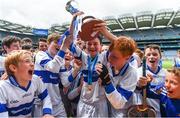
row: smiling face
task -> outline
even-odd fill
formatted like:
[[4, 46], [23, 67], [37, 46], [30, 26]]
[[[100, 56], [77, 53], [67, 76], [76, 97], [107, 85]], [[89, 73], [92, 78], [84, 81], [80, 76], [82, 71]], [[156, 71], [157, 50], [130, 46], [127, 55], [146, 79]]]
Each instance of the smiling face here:
[[147, 61], [146, 61], [148, 66], [151, 68], [157, 68], [159, 64], [160, 56], [159, 50], [157, 49], [152, 48], [148, 48], [146, 49], [145, 50], [145, 54]]
[[167, 93], [168, 97], [175, 99], [180, 99], [180, 91], [179, 93], [180, 87], [180, 77], [177, 76], [173, 73], [168, 72], [166, 76], [165, 84], [166, 90], [167, 88]]
[[55, 55], [56, 55], [60, 48], [60, 46], [58, 46], [58, 44], [54, 41], [52, 41], [48, 46], [48, 51], [53, 58]]
[[98, 38], [93, 39], [95, 40], [91, 40], [86, 43], [86, 47], [88, 51], [88, 53], [92, 56], [90, 57], [95, 57], [97, 53], [99, 53], [101, 50], [101, 46], [100, 42]]

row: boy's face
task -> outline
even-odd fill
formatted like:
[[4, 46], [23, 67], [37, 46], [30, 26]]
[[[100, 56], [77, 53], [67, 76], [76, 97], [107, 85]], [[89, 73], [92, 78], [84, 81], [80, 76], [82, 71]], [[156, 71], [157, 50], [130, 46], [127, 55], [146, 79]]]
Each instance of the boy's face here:
[[146, 61], [148, 66], [152, 67], [157, 66], [159, 65], [160, 55], [158, 50], [156, 49], [148, 48], [145, 50], [145, 54], [147, 61]]
[[91, 56], [91, 57], [95, 57], [97, 53], [101, 51], [101, 46], [100, 42], [98, 38], [95, 38], [95, 39], [87, 42], [86, 45], [88, 52]]
[[179, 78], [172, 73], [170, 73], [168, 72], [166, 76], [165, 84], [166, 90], [167, 88], [167, 93], [168, 97], [176, 99], [180, 99], [180, 91], [179, 93], [180, 87], [180, 78]]
[[46, 51], [47, 49], [47, 43], [42, 41], [40, 41], [39, 44], [39, 50], [42, 51]]
[[52, 56], [55, 56], [59, 50], [60, 49], [60, 45], [59, 47], [58, 44], [53, 41], [48, 45], [48, 50]]
[[66, 50], [65, 58], [65, 62], [69, 62], [70, 63], [71, 62], [73, 58], [72, 53], [68, 50]]
[[27, 54], [23, 54], [20, 61], [18, 62], [18, 66], [14, 66], [14, 69], [13, 69], [15, 77], [18, 79], [21, 79], [21, 81], [28, 81], [32, 79], [32, 77], [34, 70], [34, 65], [32, 55], [29, 53], [25, 53]]
[[5, 48], [6, 52], [9, 53], [14, 50], [20, 50], [21, 49], [20, 42], [16, 41], [18, 42], [14, 42], [10, 45], [9, 49], [6, 45]]
[[120, 70], [128, 60], [129, 58], [129, 56], [123, 56], [121, 52], [115, 49], [113, 50], [109, 53], [108, 59], [111, 65], [117, 69]]

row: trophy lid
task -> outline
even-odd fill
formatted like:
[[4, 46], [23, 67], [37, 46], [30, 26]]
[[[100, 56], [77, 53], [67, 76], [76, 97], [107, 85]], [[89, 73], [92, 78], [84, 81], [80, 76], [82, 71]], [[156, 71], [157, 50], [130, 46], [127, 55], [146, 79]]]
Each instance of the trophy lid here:
[[95, 39], [97, 36], [98, 38], [99, 32], [95, 31], [93, 31], [94, 25], [97, 24], [104, 22], [103, 21], [96, 19], [94, 18], [96, 17], [91, 16], [87, 16], [83, 18], [82, 21], [83, 23], [81, 27], [81, 31], [79, 31], [79, 35], [81, 39], [81, 40], [85, 41], [89, 41]]

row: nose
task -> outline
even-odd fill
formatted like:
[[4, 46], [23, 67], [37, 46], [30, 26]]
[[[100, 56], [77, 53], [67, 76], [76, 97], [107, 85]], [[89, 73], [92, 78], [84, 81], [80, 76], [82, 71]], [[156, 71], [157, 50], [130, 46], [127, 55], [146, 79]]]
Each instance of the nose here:
[[170, 83], [169, 82], [165, 82], [165, 86], [168, 90], [170, 87]]

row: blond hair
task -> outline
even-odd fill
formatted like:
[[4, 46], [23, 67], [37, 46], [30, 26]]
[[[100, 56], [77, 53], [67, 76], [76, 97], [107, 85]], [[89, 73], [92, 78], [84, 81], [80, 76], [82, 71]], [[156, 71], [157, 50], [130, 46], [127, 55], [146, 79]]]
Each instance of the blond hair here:
[[53, 33], [49, 35], [47, 39], [47, 44], [49, 44], [54, 41], [56, 43], [58, 43], [58, 41], [60, 38], [60, 34], [56, 33]]
[[11, 65], [13, 65], [17, 67], [19, 63], [19, 61], [23, 60], [22, 59], [22, 56], [26, 54], [33, 54], [29, 51], [23, 50], [15, 50], [13, 51], [7, 55], [7, 57], [5, 59], [5, 69], [8, 75], [9, 76], [13, 75], [13, 73], [11, 69], [8, 67]]
[[173, 74], [177, 77], [180, 78], [180, 68], [175, 67], [172, 69], [168, 70], [168, 72]]
[[131, 38], [129, 37], [124, 36], [120, 36], [119, 38], [118, 36], [118, 39], [113, 41], [110, 46], [109, 49], [110, 52], [115, 49], [116, 49], [121, 52], [122, 55], [125, 56], [129, 56], [133, 54], [137, 48], [136, 42]]

